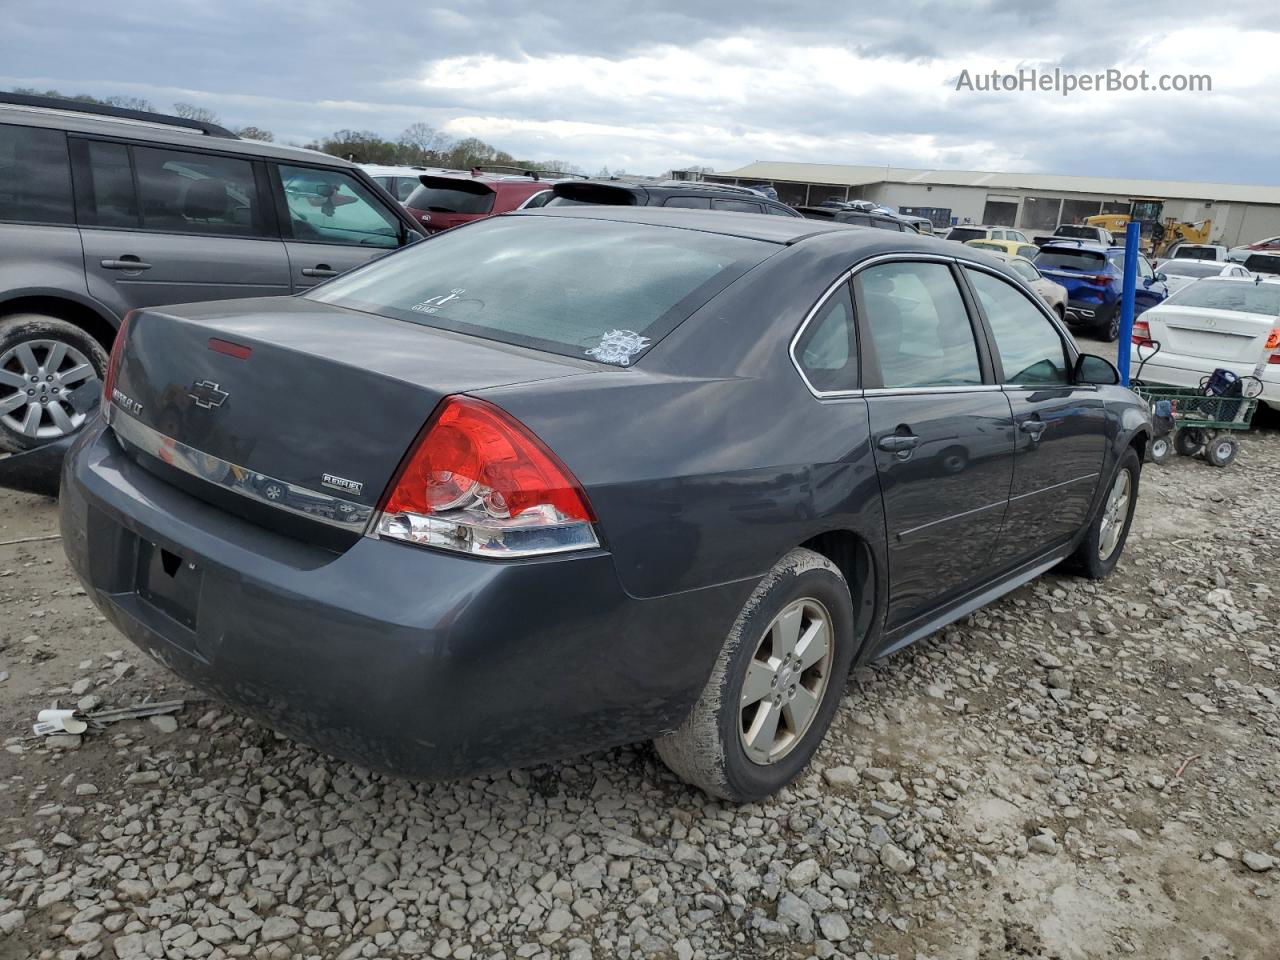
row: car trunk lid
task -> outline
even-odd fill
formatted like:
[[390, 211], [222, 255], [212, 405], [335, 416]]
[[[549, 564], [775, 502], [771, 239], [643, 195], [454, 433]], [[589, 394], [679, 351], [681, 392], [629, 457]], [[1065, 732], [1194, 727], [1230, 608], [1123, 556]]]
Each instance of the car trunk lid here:
[[[596, 369], [593, 364], [303, 299], [272, 299], [200, 304], [140, 312], [132, 315], [112, 395], [112, 425], [141, 463], [172, 480], [175, 468], [186, 475], [181, 486], [222, 506], [240, 507], [248, 500], [329, 521], [349, 519], [327, 515], [345, 502], [364, 516], [376, 503], [417, 434], [442, 397], [483, 388], [568, 376]], [[260, 509], [249, 518], [262, 523]], [[230, 487], [240, 498], [223, 496]]]
[[1273, 329], [1280, 325], [1280, 318], [1207, 308], [1167, 306], [1148, 311], [1142, 318], [1148, 323], [1150, 339], [1160, 342], [1162, 350], [1174, 354], [1232, 363], [1256, 363], [1263, 357], [1266, 342]]

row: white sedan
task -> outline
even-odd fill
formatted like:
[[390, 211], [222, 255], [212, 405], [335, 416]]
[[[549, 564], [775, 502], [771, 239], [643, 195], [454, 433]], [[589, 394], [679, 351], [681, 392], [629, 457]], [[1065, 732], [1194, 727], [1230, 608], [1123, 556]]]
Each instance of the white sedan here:
[[1231, 277], [1250, 278], [1252, 274], [1240, 264], [1204, 259], [1168, 259], [1160, 262], [1154, 269], [1166, 275], [1166, 286], [1170, 295], [1197, 280], [1212, 277]]
[[[1182, 386], [1196, 386], [1216, 369], [1225, 368], [1241, 377], [1256, 376], [1262, 381], [1261, 399], [1274, 409], [1280, 409], [1280, 279], [1246, 279], [1222, 277], [1205, 279], [1192, 283], [1144, 313], [1135, 322], [1130, 350], [1132, 376], [1146, 382]], [[1159, 344], [1159, 350], [1151, 357], [1151, 347], [1142, 345], [1153, 341]]]

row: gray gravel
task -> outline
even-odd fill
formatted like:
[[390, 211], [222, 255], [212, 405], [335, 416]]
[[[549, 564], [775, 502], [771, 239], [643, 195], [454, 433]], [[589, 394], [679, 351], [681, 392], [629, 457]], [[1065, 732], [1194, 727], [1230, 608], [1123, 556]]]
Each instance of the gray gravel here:
[[[1274, 958], [1280, 938], [1280, 638], [1280, 436], [1254, 433], [1230, 470], [1184, 460], [1145, 470], [1139, 520], [1118, 574], [1099, 585], [1051, 574], [934, 637], [854, 675], [828, 744], [800, 782], [767, 803], [730, 809], [680, 785], [644, 745], [494, 777], [434, 785], [388, 780], [304, 749], [211, 703], [159, 721], [133, 721], [57, 743], [23, 737], [37, 708], [94, 696], [104, 708], [183, 694], [180, 683], [120, 641], [90, 608], [52, 545], [32, 544], [0, 555], [0, 670], [11, 675], [0, 689], [0, 958], [86, 958], [615, 958], [845, 957], [868, 958]], [[15, 496], [0, 532], [50, 526], [49, 506]]]

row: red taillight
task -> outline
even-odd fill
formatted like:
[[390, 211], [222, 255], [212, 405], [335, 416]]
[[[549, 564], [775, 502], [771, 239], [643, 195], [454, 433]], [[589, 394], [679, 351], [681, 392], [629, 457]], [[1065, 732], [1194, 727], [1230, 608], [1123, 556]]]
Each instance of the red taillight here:
[[1111, 283], [1112, 277], [1108, 274], [1098, 274], [1087, 278], [1090, 282], [1103, 285], [1107, 285]]
[[1270, 331], [1264, 345], [1264, 350], [1275, 350], [1280, 348], [1280, 327], [1270, 329]]
[[531, 431], [500, 408], [473, 398], [454, 396], [444, 401], [405, 460], [384, 497], [376, 528], [381, 536], [487, 556], [521, 556], [597, 546], [593, 514], [582, 489], [569, 471]]
[[125, 343], [127, 339], [129, 325], [135, 311], [128, 311], [117, 331], [113, 343], [103, 384], [103, 397], [102, 402], [104, 409], [109, 411], [119, 367], [122, 360]]
[[1131, 340], [1134, 344], [1139, 344], [1143, 345], [1151, 343], [1149, 323], [1145, 321], [1135, 321], [1133, 324]]

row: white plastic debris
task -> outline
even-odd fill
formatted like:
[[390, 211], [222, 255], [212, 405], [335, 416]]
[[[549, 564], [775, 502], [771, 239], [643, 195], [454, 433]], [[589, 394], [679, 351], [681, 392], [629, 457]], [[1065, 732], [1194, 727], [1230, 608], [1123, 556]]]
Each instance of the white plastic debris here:
[[45, 736], [58, 733], [83, 734], [88, 728], [88, 722], [74, 710], [68, 709], [46, 709], [38, 712], [37, 721], [33, 726], [33, 732], [38, 736]]

